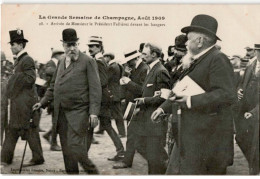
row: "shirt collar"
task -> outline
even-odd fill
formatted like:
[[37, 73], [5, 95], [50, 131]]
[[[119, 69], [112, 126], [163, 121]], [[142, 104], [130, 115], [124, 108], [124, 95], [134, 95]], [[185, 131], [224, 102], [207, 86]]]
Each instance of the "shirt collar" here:
[[160, 62], [158, 58], [157, 60], [156, 60], [150, 64], [149, 65], [150, 70], [159, 62]]
[[57, 67], [58, 59], [54, 58], [53, 58], [52, 59], [52, 60], [55, 64]]
[[23, 50], [20, 51], [16, 56], [16, 58], [18, 58], [23, 54], [27, 52], [23, 49]]
[[193, 56], [192, 58], [194, 59], [194, 60], [199, 58], [206, 53], [216, 45], [213, 45], [209, 47], [198, 54]]
[[96, 54], [95, 57], [96, 59], [104, 57], [103, 56], [101, 52], [100, 52]]
[[116, 62], [115, 58], [114, 60], [109, 61], [108, 64], [111, 65], [111, 64]]

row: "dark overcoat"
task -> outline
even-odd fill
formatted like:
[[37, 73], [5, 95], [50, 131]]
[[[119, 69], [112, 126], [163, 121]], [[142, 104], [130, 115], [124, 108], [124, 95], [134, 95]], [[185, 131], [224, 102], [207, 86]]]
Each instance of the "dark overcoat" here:
[[100, 109], [101, 97], [101, 93], [102, 95], [100, 81], [96, 61], [83, 53], [79, 52], [79, 56], [76, 61], [72, 61], [70, 65], [65, 69], [65, 58], [58, 62], [58, 66], [54, 74], [50, 87], [45, 94], [44, 98], [41, 100], [41, 104], [44, 106], [48, 104], [50, 101], [54, 100], [54, 117], [53, 124], [57, 125], [60, 107], [62, 107], [69, 124], [77, 134], [84, 135], [88, 127], [89, 123], [89, 114], [99, 115]]
[[[7, 96], [11, 99], [10, 110], [10, 119], [9, 123], [11, 128], [20, 129], [28, 129], [30, 126], [30, 120], [32, 117], [32, 107], [37, 101], [37, 95], [35, 85], [36, 76], [34, 60], [25, 52], [19, 56], [15, 62], [14, 67], [14, 73], [11, 77], [8, 82], [7, 91]], [[39, 118], [35, 118], [34, 123], [35, 127], [39, 125]]]
[[[191, 109], [182, 108], [181, 119], [181, 159], [179, 164], [179, 157], [178, 148], [175, 147], [171, 155], [175, 155], [177, 151], [177, 157], [171, 157], [167, 171], [168, 174], [176, 174], [180, 171], [183, 174], [208, 174], [207, 170], [215, 167], [222, 168], [230, 164], [230, 160], [233, 159], [233, 124], [231, 112], [231, 106], [236, 100], [236, 94], [235, 89], [233, 68], [225, 54], [224, 54], [214, 47], [199, 58], [199, 62], [192, 71], [188, 72], [188, 76], [198, 84], [201, 88], [205, 90], [205, 93], [197, 95], [191, 96]], [[168, 100], [160, 106], [167, 112], [171, 107]], [[176, 105], [173, 105], [173, 116], [177, 119], [177, 109]]]

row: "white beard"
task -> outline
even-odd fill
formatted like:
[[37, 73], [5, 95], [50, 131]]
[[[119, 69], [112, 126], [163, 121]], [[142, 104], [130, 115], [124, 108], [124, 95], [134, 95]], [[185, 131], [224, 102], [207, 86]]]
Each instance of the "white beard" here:
[[181, 62], [182, 62], [183, 69], [185, 69], [189, 68], [192, 61], [192, 55], [189, 53], [188, 53], [182, 58]]

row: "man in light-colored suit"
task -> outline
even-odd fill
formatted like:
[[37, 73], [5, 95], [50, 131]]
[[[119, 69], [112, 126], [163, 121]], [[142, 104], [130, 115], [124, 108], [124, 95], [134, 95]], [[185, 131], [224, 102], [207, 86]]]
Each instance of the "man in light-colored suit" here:
[[88, 157], [87, 148], [87, 129], [91, 127], [93, 128], [98, 125], [98, 116], [100, 111], [101, 97], [102, 94], [100, 81], [96, 62], [90, 57], [79, 51], [78, 46], [78, 40], [76, 31], [73, 29], [65, 29], [62, 34], [63, 36], [63, 45], [66, 56], [66, 58], [60, 61], [52, 79], [51, 85], [48, 89], [40, 103], [35, 104], [34, 107], [36, 109], [42, 106], [46, 106], [50, 101], [54, 100], [54, 128], [58, 133], [60, 137], [66, 172], [69, 174], [79, 174], [78, 164], [79, 162], [87, 174], [97, 174], [98, 172], [95, 166]]

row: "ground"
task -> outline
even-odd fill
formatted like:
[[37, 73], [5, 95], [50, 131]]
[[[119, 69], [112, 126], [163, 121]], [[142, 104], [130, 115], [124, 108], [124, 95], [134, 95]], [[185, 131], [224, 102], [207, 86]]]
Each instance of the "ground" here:
[[[114, 145], [108, 135], [106, 133], [103, 135], [95, 135], [96, 140], [100, 143], [91, 146], [89, 154], [90, 159], [95, 163], [99, 170], [100, 174], [105, 175], [147, 175], [147, 162], [137, 153], [135, 156], [132, 168], [120, 169], [116, 170], [111, 167], [115, 163], [106, 159], [116, 154]], [[42, 165], [24, 168], [22, 170], [22, 174], [37, 174], [52, 175], [59, 174], [57, 175], [65, 174], [64, 167], [63, 157], [61, 152], [50, 151], [50, 146], [48, 142], [42, 137], [44, 133], [40, 133], [41, 138], [41, 142], [43, 150], [43, 154], [46, 162]], [[235, 151], [234, 162], [232, 166], [228, 167], [227, 174], [230, 175], [248, 175], [248, 164], [245, 158], [236, 143], [234, 147]], [[18, 174], [24, 148], [26, 142], [19, 139], [16, 146], [14, 159], [12, 164], [1, 169], [1, 174]], [[47, 131], [51, 128], [51, 116], [47, 115], [46, 111], [43, 111], [40, 126], [43, 129]], [[27, 148], [24, 160], [26, 162], [31, 159], [31, 150], [27, 145]], [[122, 138], [122, 141], [125, 147], [126, 138]], [[81, 168], [80, 174], [85, 174]], [[113, 126], [115, 127], [115, 123], [116, 122], [112, 121]]]

